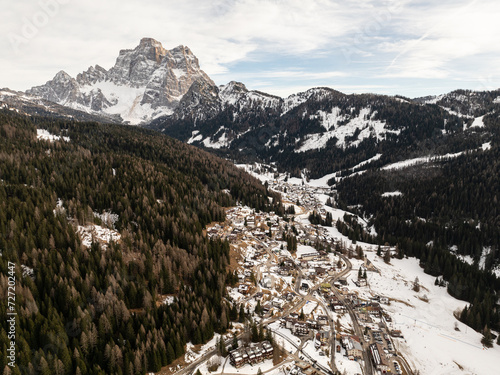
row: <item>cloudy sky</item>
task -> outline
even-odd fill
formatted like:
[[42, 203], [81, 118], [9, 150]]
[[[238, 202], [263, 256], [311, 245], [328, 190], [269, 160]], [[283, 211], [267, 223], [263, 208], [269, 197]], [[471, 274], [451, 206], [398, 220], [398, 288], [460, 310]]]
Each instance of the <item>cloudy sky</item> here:
[[142, 37], [154, 37], [169, 49], [181, 44], [189, 46], [200, 61], [201, 66], [218, 85], [233, 80], [244, 82], [250, 88], [284, 96], [316, 86], [328, 86], [347, 93], [369, 92], [413, 97], [444, 93], [459, 88], [480, 90], [500, 88], [500, 21], [500, 3], [496, 0], [338, 0], [187, 0], [181, 1], [159, 0], [0, 0], [3, 6], [0, 16], [0, 87], [22, 90], [47, 82], [61, 69], [73, 76], [97, 63], [107, 69], [113, 66], [120, 49], [134, 48]]

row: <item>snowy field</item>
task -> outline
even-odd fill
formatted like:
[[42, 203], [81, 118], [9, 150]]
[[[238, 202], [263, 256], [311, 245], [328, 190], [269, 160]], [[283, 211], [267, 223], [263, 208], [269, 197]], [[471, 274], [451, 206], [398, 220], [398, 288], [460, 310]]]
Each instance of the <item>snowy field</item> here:
[[[355, 288], [361, 296], [367, 298], [374, 294], [390, 297], [391, 301], [390, 306], [382, 305], [389, 312], [393, 320], [388, 326], [402, 331], [404, 339], [394, 339], [395, 345], [404, 355], [412, 367], [427, 375], [478, 374], [497, 374], [500, 367], [500, 348], [496, 343], [492, 349], [484, 349], [480, 342], [482, 335], [469, 328], [454, 318], [453, 312], [464, 307], [466, 303], [450, 296], [445, 289], [434, 285], [435, 278], [424, 273], [415, 258], [402, 260], [392, 259], [390, 265], [384, 263], [382, 259], [373, 253], [369, 253], [368, 257], [381, 273], [368, 272], [369, 287]], [[413, 283], [418, 276], [420, 287], [419, 293], [412, 290]], [[459, 331], [455, 330], [456, 323]], [[353, 288], [352, 283], [348, 287]]]

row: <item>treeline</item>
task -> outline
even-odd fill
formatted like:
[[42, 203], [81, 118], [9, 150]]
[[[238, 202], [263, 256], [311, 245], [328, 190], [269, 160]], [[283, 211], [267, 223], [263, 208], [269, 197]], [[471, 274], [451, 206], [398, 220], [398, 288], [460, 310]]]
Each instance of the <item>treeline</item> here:
[[328, 226], [331, 227], [333, 223], [333, 218], [331, 213], [327, 212], [324, 220], [321, 214], [316, 211], [312, 211], [308, 218], [311, 224], [316, 225]]
[[[235, 205], [238, 201], [265, 211], [279, 211], [282, 207], [279, 196], [271, 194], [256, 180], [227, 162], [159, 134], [131, 127], [22, 117], [7, 111], [0, 111], [0, 292], [0, 314], [7, 316], [7, 263], [15, 262], [17, 279], [16, 302], [18, 315], [16, 367], [6, 371], [13, 374], [138, 374], [157, 371], [183, 354], [186, 342], [205, 343], [216, 332], [225, 332], [231, 319], [239, 316], [225, 300], [226, 275], [229, 258], [229, 243], [218, 240], [207, 240], [202, 230], [209, 222], [225, 220], [224, 207]], [[105, 245], [106, 239], [94, 238], [90, 247], [83, 246], [77, 228], [97, 224], [120, 233], [120, 240]], [[36, 139], [36, 127], [70, 138], [70, 142], [60, 141], [51, 142]], [[0, 333], [0, 352], [6, 353], [9, 342], [4, 321]], [[117, 215], [117, 222], [103, 222], [97, 215], [106, 211]], [[6, 356], [0, 356], [0, 372], [6, 368]]]
[[[397, 245], [399, 256], [416, 256], [427, 274], [442, 276], [447, 283], [449, 293], [457, 298], [471, 302], [471, 306], [463, 316], [464, 321], [476, 329], [482, 329], [486, 326], [496, 329], [500, 328], [500, 316], [496, 300], [500, 282], [490, 271], [499, 263], [500, 227], [500, 214], [498, 202], [500, 187], [500, 149], [494, 146], [490, 151], [467, 154], [451, 160], [408, 168], [398, 171], [372, 171], [345, 179], [337, 185], [341, 207], [360, 205], [357, 213], [364, 217], [371, 217], [369, 225], [374, 225], [378, 235], [378, 243]], [[456, 255], [471, 255], [474, 260], [473, 266], [462, 262]], [[383, 196], [384, 192], [400, 191], [401, 195]], [[484, 270], [479, 268], [480, 259], [484, 260]]]
[[348, 237], [351, 241], [355, 242], [360, 241], [370, 243], [374, 243], [377, 241], [376, 236], [371, 235], [364, 227], [360, 224], [354, 215], [350, 215], [346, 213], [343, 218], [343, 220], [337, 220], [336, 227], [341, 234]]

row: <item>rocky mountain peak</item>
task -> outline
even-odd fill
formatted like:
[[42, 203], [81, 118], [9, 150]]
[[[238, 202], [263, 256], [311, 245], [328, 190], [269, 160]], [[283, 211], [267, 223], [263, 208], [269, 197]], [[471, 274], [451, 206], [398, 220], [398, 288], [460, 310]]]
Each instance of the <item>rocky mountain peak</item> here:
[[77, 109], [92, 112], [100, 112], [110, 115], [120, 115], [124, 121], [135, 124], [147, 121], [158, 116], [171, 114], [194, 82], [203, 82], [210, 86], [214, 85], [213, 81], [201, 70], [198, 60], [188, 47], [180, 45], [170, 50], [165, 49], [160, 42], [152, 38], [142, 38], [137, 46], [133, 49], [124, 49], [120, 51], [114, 66], [107, 70], [98, 65], [92, 66], [85, 71], [77, 75], [76, 80], [64, 72], [59, 72], [52, 80], [41, 86], [32, 88], [27, 93]]
[[107, 70], [98, 65], [88, 67], [87, 71], [78, 74], [76, 78], [77, 82], [81, 85], [90, 85], [96, 83], [97, 81], [101, 81], [106, 80]]
[[28, 94], [61, 104], [63, 104], [76, 99], [78, 92], [78, 83], [68, 74], [62, 70], [56, 74], [52, 80], [48, 81], [43, 86], [34, 87], [26, 92]]
[[159, 64], [168, 51], [163, 48], [161, 43], [152, 38], [142, 38], [138, 47], [134, 51], [142, 53], [147, 59], [154, 61]]

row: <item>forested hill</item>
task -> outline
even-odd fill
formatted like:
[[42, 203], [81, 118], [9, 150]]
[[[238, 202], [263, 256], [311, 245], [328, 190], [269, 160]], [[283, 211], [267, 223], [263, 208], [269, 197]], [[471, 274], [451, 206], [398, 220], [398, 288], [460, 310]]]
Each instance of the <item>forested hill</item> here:
[[[282, 211], [278, 196], [269, 199], [269, 193], [258, 181], [217, 157], [157, 133], [129, 127], [25, 117], [1, 110], [0, 122], [0, 316], [7, 317], [8, 261], [16, 264], [17, 359], [13, 374], [141, 374], [157, 370], [182, 354], [185, 342], [200, 343], [227, 329], [232, 312], [224, 301], [227, 265], [229, 260], [228, 242], [210, 241], [202, 234], [206, 223], [225, 219], [223, 208], [241, 202], [262, 210]], [[0, 352], [6, 354], [9, 342], [4, 318], [0, 335]], [[52, 140], [37, 139], [37, 127], [53, 135]], [[6, 367], [6, 355], [1, 355], [0, 371]], [[176, 297], [163, 304], [166, 295]], [[83, 233], [88, 233], [87, 243], [81, 239]]]
[[[500, 310], [498, 306], [498, 294], [500, 290], [500, 280], [492, 274], [494, 270], [498, 276], [500, 267], [500, 210], [500, 149], [497, 145], [481, 150], [468, 152], [454, 158], [438, 160], [393, 170], [373, 169], [344, 179], [337, 185], [341, 207], [350, 207], [363, 216], [369, 218], [369, 226], [373, 225], [378, 234], [379, 244], [387, 242], [398, 246], [398, 256], [414, 256], [419, 258], [424, 271], [439, 278], [440, 283], [447, 286], [450, 294], [472, 304], [460, 315], [463, 321], [477, 330], [483, 330], [487, 327], [498, 330], [500, 326]], [[361, 239], [363, 235], [359, 230], [350, 230], [350, 236], [354, 239]], [[498, 145], [498, 132], [493, 137], [492, 144]], [[346, 232], [348, 227], [339, 228]]]

